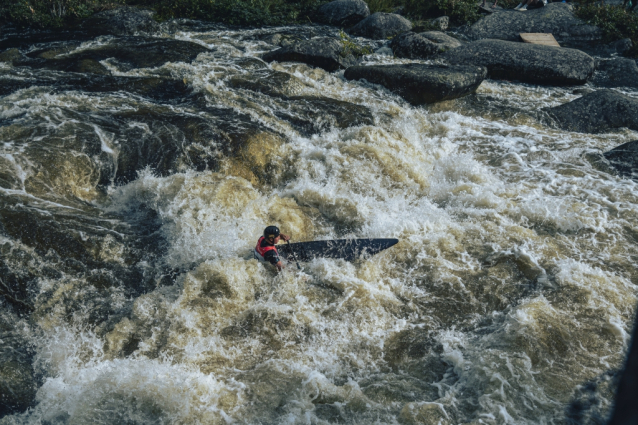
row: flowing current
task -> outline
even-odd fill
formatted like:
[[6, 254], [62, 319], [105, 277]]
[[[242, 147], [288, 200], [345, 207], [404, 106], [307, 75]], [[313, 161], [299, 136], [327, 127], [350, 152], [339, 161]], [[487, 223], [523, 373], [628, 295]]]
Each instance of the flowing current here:
[[[79, 39], [71, 35], [3, 34], [2, 49], [13, 59], [0, 64], [0, 333], [0, 424], [530, 424], [601, 423], [609, 412], [616, 381], [629, 341], [637, 295], [638, 188], [634, 181], [617, 176], [600, 158], [600, 153], [638, 137], [632, 130], [592, 136], [558, 130], [541, 108], [571, 101], [594, 87], [562, 88], [485, 80], [474, 96], [417, 108], [379, 86], [344, 80], [343, 71], [331, 73], [302, 64], [261, 62], [259, 55], [274, 48], [273, 39], [298, 39], [337, 32], [320, 26], [235, 30], [189, 21], [165, 23], [163, 34], [152, 37], [102, 37]], [[359, 237], [399, 238], [399, 244], [375, 256], [351, 263], [323, 258], [277, 273], [252, 258], [252, 250], [266, 225], [277, 225], [295, 241]], [[380, 43], [372, 44], [366, 63], [401, 63]]]

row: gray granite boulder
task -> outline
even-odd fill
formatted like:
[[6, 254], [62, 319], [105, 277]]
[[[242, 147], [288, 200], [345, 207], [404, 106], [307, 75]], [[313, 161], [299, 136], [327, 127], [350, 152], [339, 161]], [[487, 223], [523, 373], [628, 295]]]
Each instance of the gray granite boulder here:
[[598, 133], [624, 127], [634, 130], [638, 130], [638, 99], [608, 89], [604, 89], [583, 96], [571, 102], [555, 107], [545, 109], [557, 122], [561, 128], [570, 131], [589, 133]]
[[97, 13], [87, 19], [82, 23], [81, 27], [90, 33], [96, 35], [105, 35], [107, 34], [120, 36], [125, 35], [134, 35], [140, 33], [153, 33], [159, 31], [159, 24], [152, 18], [155, 12], [128, 6], [124, 6], [116, 9], [108, 10]]
[[462, 43], [456, 39], [438, 31], [430, 31], [417, 34], [412, 32], [408, 32], [401, 34], [393, 39], [391, 45], [393, 52], [397, 57], [415, 59], [424, 59], [436, 54], [461, 46]]
[[335, 0], [319, 7], [317, 13], [317, 18], [319, 22], [340, 27], [349, 27], [356, 24], [370, 15], [370, 12], [368, 6], [364, 0]]
[[471, 64], [487, 67], [489, 78], [496, 79], [518, 80], [526, 82], [551, 85], [569, 85], [584, 84], [592, 76], [595, 66], [594, 59], [583, 52], [573, 49], [498, 40], [480, 40], [465, 44], [442, 54], [438, 56], [452, 64]]
[[486, 68], [477, 66], [460, 66], [414, 64], [394, 65], [355, 66], [346, 69], [344, 75], [347, 80], [359, 80], [364, 79], [370, 83], [379, 84], [396, 93], [414, 105], [431, 103], [458, 98], [474, 92], [485, 78], [487, 72]]
[[312, 66], [322, 68], [330, 72], [350, 66], [354, 65], [359, 61], [351, 54], [345, 54], [345, 47], [341, 41], [330, 37], [318, 37], [312, 39], [298, 42], [290, 46], [284, 47], [267, 53], [262, 56], [262, 59], [267, 62], [277, 61], [280, 62], [298, 62], [305, 63]]
[[405, 18], [397, 14], [377, 12], [367, 17], [349, 30], [350, 34], [378, 40], [391, 38], [397, 35], [412, 29], [412, 23]]
[[638, 87], [638, 67], [635, 60], [626, 58], [615, 58], [610, 60], [599, 60], [596, 64], [596, 72], [591, 80], [592, 83], [601, 87]]
[[574, 15], [572, 6], [565, 3], [549, 3], [547, 6], [522, 12], [511, 10], [505, 10], [493, 13], [482, 18], [469, 28], [467, 36], [474, 40], [483, 39], [497, 39], [513, 41], [519, 41], [519, 33], [552, 33], [561, 46], [577, 47], [602, 40], [602, 33], [599, 28], [585, 23]]
[[615, 148], [607, 152], [603, 153], [604, 156], [610, 163], [622, 176], [629, 177], [638, 178], [638, 141], [631, 141]]

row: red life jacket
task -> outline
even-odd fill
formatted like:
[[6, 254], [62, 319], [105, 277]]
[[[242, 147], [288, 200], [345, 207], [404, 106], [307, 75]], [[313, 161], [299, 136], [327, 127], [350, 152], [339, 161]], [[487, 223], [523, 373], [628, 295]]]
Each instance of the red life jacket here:
[[258, 259], [262, 261], [265, 261], [265, 256], [266, 252], [273, 250], [274, 250], [277, 255], [278, 255], [277, 248], [273, 245], [267, 245], [263, 247], [261, 246], [262, 242], [265, 238], [263, 236], [259, 238], [259, 239], [255, 249], [255, 253], [259, 255]]

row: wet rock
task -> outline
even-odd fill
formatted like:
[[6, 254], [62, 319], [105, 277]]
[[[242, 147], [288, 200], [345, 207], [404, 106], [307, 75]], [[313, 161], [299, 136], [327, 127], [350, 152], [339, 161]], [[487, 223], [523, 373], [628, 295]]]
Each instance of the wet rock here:
[[115, 35], [119, 36], [128, 35], [134, 35], [138, 33], [151, 33], [159, 31], [159, 25], [153, 18], [154, 12], [150, 10], [145, 10], [126, 6], [104, 11], [95, 14], [82, 23], [81, 28], [85, 29], [92, 35]]
[[317, 15], [318, 21], [323, 23], [340, 27], [349, 27], [357, 23], [370, 15], [370, 12], [368, 6], [364, 0], [335, 0], [319, 7]]
[[451, 49], [461, 46], [461, 42], [456, 39], [438, 31], [430, 31], [418, 34], [411, 32], [407, 32], [395, 37], [392, 41], [391, 46], [394, 53], [397, 57], [416, 59], [424, 59], [439, 53], [442, 53]]
[[482, 18], [472, 26], [467, 33], [468, 37], [475, 40], [482, 39], [496, 39], [514, 41], [519, 41], [519, 33], [552, 33], [561, 46], [577, 47], [582, 45], [601, 41], [602, 33], [599, 28], [587, 24], [574, 15], [572, 6], [565, 3], [551, 3], [543, 8], [528, 10], [523, 13], [512, 10], [507, 10], [491, 14]]
[[20, 58], [21, 58], [21, 54], [19, 50], [16, 48], [12, 48], [4, 51], [5, 52], [0, 53], [0, 62], [7, 62], [12, 63], [16, 60]]
[[570, 131], [593, 133], [604, 132], [612, 129], [625, 127], [638, 131], [638, 99], [608, 89], [604, 89], [586, 95], [571, 102], [556, 107], [545, 109], [558, 123], [560, 128]]
[[638, 178], [638, 141], [631, 141], [615, 148], [603, 154], [604, 156], [617, 171], [624, 177], [629, 177]]
[[437, 18], [436, 18], [429, 21], [428, 23], [430, 27], [433, 31], [444, 31], [448, 29], [449, 25], [449, 17], [447, 16], [442, 16]]
[[566, 85], [585, 84], [594, 72], [594, 59], [579, 50], [516, 42], [497, 40], [479, 40], [458, 47], [439, 56], [453, 64], [471, 64], [487, 67], [489, 78], [515, 80], [540, 84], [555, 85]]
[[377, 12], [369, 16], [353, 27], [349, 29], [349, 33], [356, 36], [360, 36], [377, 40], [387, 39], [412, 29], [412, 23], [408, 20], [400, 15], [388, 13]]
[[364, 106], [325, 97], [305, 96], [299, 96], [297, 97], [288, 97], [286, 101], [276, 113], [278, 117], [285, 119], [298, 131], [304, 135], [309, 135], [329, 130], [331, 128], [345, 128], [362, 125], [372, 125], [374, 121], [371, 111]]
[[638, 87], [638, 67], [635, 60], [626, 58], [615, 58], [610, 60], [601, 60], [597, 61], [596, 72], [591, 81], [595, 85], [603, 87]]
[[[0, 362], [0, 417], [8, 414], [20, 412], [25, 410], [33, 404], [37, 388], [33, 375], [33, 368], [30, 363], [17, 360], [10, 361], [5, 357]], [[7, 352], [3, 352], [3, 357], [6, 356], [10, 349], [16, 349], [13, 347], [7, 347]]]
[[302, 80], [288, 73], [269, 70], [263, 70], [244, 76], [237, 76], [230, 78], [228, 85], [234, 88], [241, 88], [263, 93], [272, 96], [284, 97], [301, 95], [307, 86]]
[[486, 68], [479, 66], [455, 66], [435, 65], [408, 64], [400, 65], [355, 66], [347, 69], [344, 75], [348, 80], [363, 79], [375, 84], [380, 84], [403, 97], [409, 102], [415, 105], [438, 102], [444, 100], [454, 99], [474, 92], [484, 79], [487, 72]]
[[329, 37], [320, 37], [309, 40], [301, 41], [296, 43], [291, 46], [281, 48], [267, 53], [261, 58], [268, 62], [276, 61], [281, 62], [301, 62], [313, 66], [325, 69], [327, 71], [331, 72], [341, 68], [346, 68], [355, 64], [358, 60], [351, 54], [345, 55], [345, 46], [340, 40]]
[[[191, 62], [201, 53], [209, 51], [208, 49], [198, 44], [179, 40], [161, 39], [155, 39], [143, 37], [127, 37], [118, 39], [110, 43], [76, 51], [70, 46], [63, 49], [50, 49], [38, 50], [31, 52], [27, 55], [28, 59], [17, 64], [38, 68], [43, 68], [69, 72], [91, 72], [91, 68], [87, 66], [87, 61], [99, 62], [108, 59], [123, 72], [138, 68], [151, 68], [161, 66], [168, 62]], [[95, 70], [96, 65], [91, 65]]]

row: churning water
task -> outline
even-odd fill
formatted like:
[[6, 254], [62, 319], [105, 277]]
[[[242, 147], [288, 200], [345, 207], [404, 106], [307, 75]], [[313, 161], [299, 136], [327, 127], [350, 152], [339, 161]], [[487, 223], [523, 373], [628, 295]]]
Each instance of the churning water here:
[[[634, 181], [620, 178], [601, 160], [599, 153], [638, 137], [634, 131], [592, 135], [559, 131], [541, 109], [575, 99], [590, 88], [552, 88], [486, 80], [474, 96], [424, 107], [412, 107], [385, 89], [299, 64], [264, 64], [257, 56], [271, 49], [273, 34], [294, 39], [333, 31], [318, 26], [237, 31], [185, 21], [166, 24], [163, 36], [29, 42], [6, 34], [3, 49], [21, 43], [17, 60], [0, 64], [0, 192], [0, 366], [1, 424], [227, 424], [529, 424], [598, 423], [608, 413], [614, 390], [614, 374], [622, 364], [637, 298], [638, 187]], [[321, 259], [277, 273], [252, 259], [251, 251], [264, 227], [273, 223], [296, 241], [352, 237], [399, 237], [396, 247], [354, 263]], [[402, 62], [384, 54], [388, 49], [377, 44], [367, 63]]]

